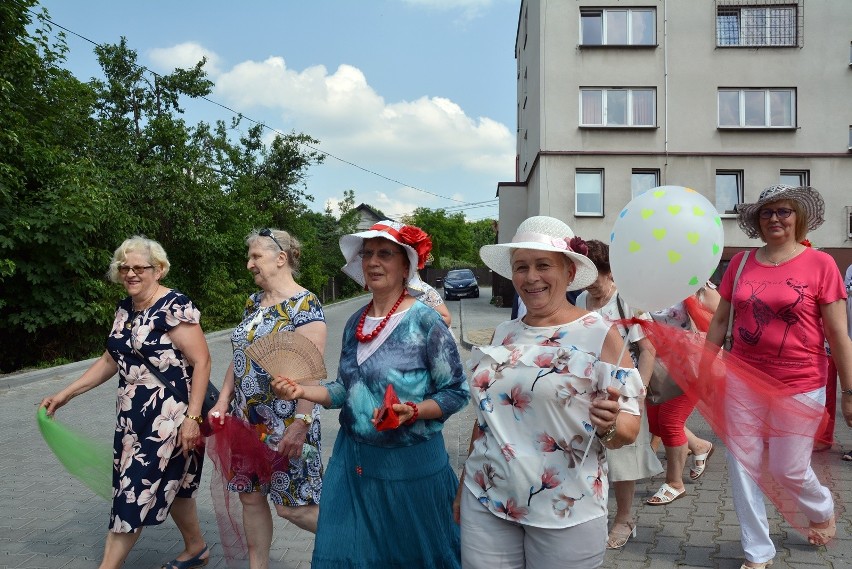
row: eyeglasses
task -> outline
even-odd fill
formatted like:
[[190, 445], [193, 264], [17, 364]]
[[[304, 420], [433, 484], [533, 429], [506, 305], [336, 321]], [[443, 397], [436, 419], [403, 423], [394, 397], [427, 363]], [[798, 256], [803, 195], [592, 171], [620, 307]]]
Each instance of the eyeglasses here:
[[279, 248], [281, 251], [285, 251], [285, 250], [278, 241], [273, 234], [271, 229], [267, 228], [263, 228], [257, 233], [261, 236], [271, 238]]
[[787, 208], [779, 208], [774, 210], [772, 209], [766, 208], [760, 210], [759, 215], [761, 219], [767, 220], [771, 219], [773, 215], [777, 215], [778, 219], [786, 219], [790, 217], [794, 212], [794, 210]]
[[144, 266], [134, 266], [132, 267], [124, 265], [120, 265], [117, 270], [120, 275], [124, 276], [128, 274], [131, 269], [137, 276], [142, 276], [146, 269], [154, 269], [154, 266], [150, 265]]
[[368, 260], [372, 259], [374, 255], [381, 261], [388, 261], [393, 258], [393, 256], [401, 252], [387, 249], [381, 249], [377, 251], [365, 250], [360, 251], [358, 255], [361, 259]]

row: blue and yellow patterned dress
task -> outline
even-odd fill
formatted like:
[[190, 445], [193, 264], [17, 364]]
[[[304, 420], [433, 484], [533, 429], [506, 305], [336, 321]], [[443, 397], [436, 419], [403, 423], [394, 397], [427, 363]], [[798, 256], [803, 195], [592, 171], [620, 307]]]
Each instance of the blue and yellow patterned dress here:
[[[278, 399], [270, 388], [271, 377], [246, 356], [244, 351], [256, 338], [283, 331], [293, 331], [300, 326], [317, 321], [324, 321], [324, 314], [318, 298], [309, 291], [302, 291], [284, 302], [268, 307], [261, 306], [262, 292], [255, 293], [247, 300], [243, 321], [235, 329], [232, 335], [235, 397], [232, 407], [232, 414], [254, 425], [259, 436], [266, 435], [266, 443], [274, 449], [281, 440], [285, 430], [293, 421], [297, 402]], [[228, 486], [230, 491], [241, 492], [261, 491], [268, 494], [274, 505], [295, 506], [319, 504], [322, 489], [321, 430], [319, 406], [315, 405], [312, 411], [313, 420], [305, 441], [317, 451], [293, 460], [283, 457], [274, 463], [271, 484], [259, 484], [255, 479], [238, 474], [231, 479]]]

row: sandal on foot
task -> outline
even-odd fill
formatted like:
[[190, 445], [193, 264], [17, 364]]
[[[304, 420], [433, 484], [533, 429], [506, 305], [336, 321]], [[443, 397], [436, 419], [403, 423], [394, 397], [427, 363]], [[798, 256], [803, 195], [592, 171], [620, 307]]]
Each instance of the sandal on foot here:
[[849, 450], [851, 451], [847, 451], [842, 457], [842, 460], [847, 461], [852, 461], [852, 450]]
[[674, 488], [666, 483], [664, 483], [657, 492], [650, 499], [646, 500], [646, 504], [654, 506], [664, 505], [672, 502], [684, 496], [686, 492], [685, 488], [680, 490]]
[[[624, 547], [631, 537], [636, 537], [637, 533], [635, 522], [621, 522], [617, 523], [614, 523], [608, 535], [606, 549], [619, 549]], [[627, 528], [626, 532], [617, 530], [618, 527]]]
[[166, 563], [162, 567], [162, 569], [195, 569], [203, 567], [209, 563], [209, 556], [202, 558], [208, 551], [208, 547], [206, 546], [195, 556], [187, 560], [181, 561], [174, 559]]
[[747, 565], [745, 561], [739, 569], [765, 569], [774, 563], [772, 559], [771, 559], [767, 561], [762, 563], [757, 563], [753, 565]]
[[835, 537], [836, 533], [836, 521], [833, 515], [828, 521], [828, 526], [824, 528], [814, 527], [812, 522], [809, 528], [808, 541], [811, 545], [817, 546], [821, 546], [825, 545]]
[[708, 460], [715, 450], [715, 446], [711, 443], [709, 450], [705, 453], [696, 455], [693, 456], [693, 466], [690, 470], [689, 476], [692, 481], [697, 481], [704, 473], [706, 469]]

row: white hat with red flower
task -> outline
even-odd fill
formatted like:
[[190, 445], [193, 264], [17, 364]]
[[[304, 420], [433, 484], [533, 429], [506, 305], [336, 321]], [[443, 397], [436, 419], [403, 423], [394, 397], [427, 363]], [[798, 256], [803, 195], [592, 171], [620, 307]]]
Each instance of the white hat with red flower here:
[[432, 243], [428, 234], [418, 227], [389, 220], [383, 220], [373, 225], [369, 230], [342, 236], [339, 241], [340, 249], [347, 263], [341, 270], [363, 287], [366, 281], [364, 276], [361, 259], [358, 254], [362, 251], [364, 241], [373, 238], [383, 238], [398, 244], [405, 249], [409, 263], [409, 271], [406, 283], [410, 294], [415, 297], [424, 293], [421, 289], [422, 283], [419, 277], [418, 270], [424, 267], [432, 247]]

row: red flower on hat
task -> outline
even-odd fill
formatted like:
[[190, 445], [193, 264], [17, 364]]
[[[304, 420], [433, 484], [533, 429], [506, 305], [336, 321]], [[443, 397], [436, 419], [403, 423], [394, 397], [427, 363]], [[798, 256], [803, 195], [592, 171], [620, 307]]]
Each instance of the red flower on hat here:
[[578, 236], [572, 237], [569, 242], [569, 248], [574, 252], [584, 255], [588, 255], [588, 248], [585, 241]]
[[410, 225], [404, 225], [399, 232], [401, 237], [400, 241], [405, 244], [410, 246], [416, 251], [418, 258], [418, 269], [422, 269], [425, 265], [428, 255], [432, 248], [432, 243], [428, 234], [418, 227]]

